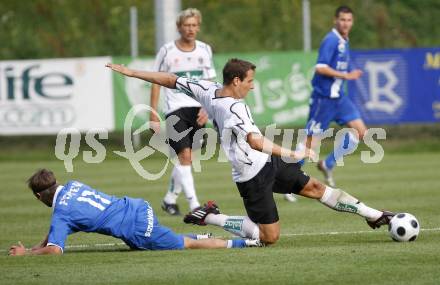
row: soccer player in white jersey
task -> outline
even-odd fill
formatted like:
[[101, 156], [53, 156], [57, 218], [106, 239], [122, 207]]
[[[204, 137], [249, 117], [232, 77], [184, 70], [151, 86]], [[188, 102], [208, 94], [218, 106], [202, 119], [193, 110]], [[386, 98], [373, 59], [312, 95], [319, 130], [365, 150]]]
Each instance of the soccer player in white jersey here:
[[[167, 134], [170, 146], [178, 157], [178, 163], [173, 167], [168, 189], [162, 203], [162, 209], [172, 215], [180, 215], [179, 208], [177, 204], [177, 198], [183, 189], [191, 210], [200, 206], [196, 193], [193, 176], [191, 170], [191, 152], [193, 145], [193, 137], [196, 131], [203, 127], [208, 119], [206, 112], [202, 109], [200, 103], [188, 96], [183, 96], [179, 90], [166, 88], [164, 112], [167, 118], [173, 115], [180, 119], [174, 126], [167, 124]], [[196, 39], [202, 20], [201, 14], [197, 9], [189, 8], [179, 13], [176, 23], [180, 38], [161, 47], [155, 59], [154, 71], [169, 72], [181, 76], [194, 79], [214, 79], [216, 75], [212, 59], [212, 51], [209, 45]], [[151, 107], [157, 111], [160, 91], [160, 85], [153, 84], [151, 91]], [[150, 112], [150, 119], [153, 131], [159, 132], [159, 119], [154, 112]], [[176, 142], [171, 137], [172, 127], [179, 133], [191, 129], [189, 133]]]
[[28, 250], [21, 244], [11, 246], [9, 255], [30, 255], [59, 254], [63, 253], [68, 235], [78, 232], [94, 232], [115, 237], [123, 240], [131, 249], [142, 250], [170, 250], [208, 248], [240, 248], [252, 246], [260, 246], [259, 241], [239, 239], [226, 240], [207, 238], [200, 239], [201, 235], [184, 235], [176, 234], [168, 228], [160, 224], [150, 204], [142, 199], [138, 199], [127, 197], [120, 198], [106, 194], [78, 181], [69, 181], [62, 186], [58, 183], [52, 171], [45, 169], [40, 169], [29, 178], [28, 185], [35, 197], [53, 210], [49, 232], [42, 242]]
[[355, 213], [365, 218], [370, 227], [377, 228], [388, 223], [394, 214], [387, 211], [379, 211], [366, 205], [344, 191], [327, 186], [304, 173], [300, 168], [300, 164], [291, 161], [301, 159], [305, 155], [314, 156], [313, 151], [309, 150], [302, 153], [281, 147], [264, 137], [253, 121], [250, 110], [243, 99], [254, 86], [253, 81], [256, 67], [252, 63], [238, 59], [230, 59], [223, 68], [223, 85], [213, 82], [184, 78], [168, 73], [147, 72], [132, 70], [124, 66], [110, 63], [106, 66], [127, 76], [134, 77], [170, 88], [175, 88], [200, 102], [212, 120], [220, 136], [221, 144], [232, 166], [232, 175], [242, 198], [248, 217], [228, 216], [220, 213], [216, 205], [210, 202], [186, 215], [183, 221], [200, 225], [210, 224], [219, 226], [239, 236], [258, 238], [264, 243], [269, 244], [275, 243], [280, 235], [280, 227], [277, 209], [273, 196], [273, 192], [282, 194], [293, 193], [318, 200], [323, 204], [337, 211]]
[[333, 187], [335, 186], [332, 171], [337, 161], [345, 155], [355, 150], [359, 142], [365, 135], [367, 128], [361, 117], [357, 108], [344, 91], [344, 84], [346, 80], [356, 80], [362, 75], [362, 71], [357, 69], [352, 70], [350, 66], [349, 41], [349, 36], [353, 23], [353, 12], [348, 6], [341, 6], [335, 10], [334, 27], [325, 37], [321, 42], [314, 76], [312, 80], [313, 91], [311, 96], [310, 111], [308, 121], [306, 127], [308, 134], [306, 145], [311, 148], [313, 142], [312, 140], [313, 136], [319, 135], [328, 128], [330, 123], [334, 121], [340, 125], [344, 125], [357, 131], [347, 133], [339, 146], [334, 149], [325, 159], [318, 162], [318, 169], [324, 174], [327, 184]]

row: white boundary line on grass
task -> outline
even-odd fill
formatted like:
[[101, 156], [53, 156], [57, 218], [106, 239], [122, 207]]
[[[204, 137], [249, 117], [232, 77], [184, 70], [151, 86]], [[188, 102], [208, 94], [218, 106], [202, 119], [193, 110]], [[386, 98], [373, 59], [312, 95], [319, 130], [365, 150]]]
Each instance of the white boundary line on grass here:
[[[373, 231], [369, 230], [371, 231], [358, 231], [332, 232], [328, 232], [306, 233], [285, 233], [280, 235], [283, 236], [310, 236], [331, 235], [337, 235], [360, 234], [365, 234], [376, 233], [385, 232], [383, 231]], [[126, 245], [125, 243], [121, 242], [119, 243], [109, 243], [89, 244], [85, 244], [69, 245], [65, 247], [66, 249], [81, 248], [108, 247], [112, 247]], [[421, 231], [440, 231], [440, 228], [422, 228]], [[8, 250], [6, 250], [0, 249], [0, 252], [8, 252]], [[230, 236], [229, 237], [223, 236], [221, 237], [224, 238], [229, 238]]]
[[[328, 232], [308, 233], [289, 233], [281, 234], [281, 236], [311, 236], [330, 235], [336, 235], [355, 234], [373, 233], [377, 233], [382, 232], [384, 231], [374, 231], [368, 230], [370, 231], [356, 231], [348, 232], [350, 231], [344, 232]], [[427, 228], [423, 229], [423, 228], [419, 230], [422, 231], [440, 231], [440, 228]]]

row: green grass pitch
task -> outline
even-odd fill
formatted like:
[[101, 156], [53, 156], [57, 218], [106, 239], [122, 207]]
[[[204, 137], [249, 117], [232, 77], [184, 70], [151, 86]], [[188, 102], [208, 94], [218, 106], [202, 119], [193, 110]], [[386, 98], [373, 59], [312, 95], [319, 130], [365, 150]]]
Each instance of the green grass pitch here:
[[[359, 216], [335, 212], [314, 201], [302, 198], [296, 203], [289, 203], [276, 195], [282, 229], [281, 240], [272, 247], [229, 250], [196, 250], [159, 252], [145, 251], [130, 251], [116, 239], [96, 234], [79, 233], [70, 236], [67, 242], [68, 247], [63, 256], [8, 257], [7, 252], [10, 245], [21, 241], [28, 246], [35, 244], [47, 233], [50, 220], [51, 210], [36, 200], [26, 188], [24, 181], [36, 168], [45, 167], [53, 169], [61, 181], [76, 179], [110, 194], [145, 198], [151, 202], [161, 223], [181, 233], [199, 233], [208, 231], [217, 236], [229, 237], [228, 233], [213, 227], [199, 227], [184, 224], [181, 218], [167, 216], [160, 208], [160, 202], [167, 188], [168, 175], [156, 181], [146, 181], [138, 176], [125, 159], [109, 159], [98, 165], [86, 164], [78, 159], [74, 160], [74, 172], [70, 174], [65, 172], [62, 162], [54, 160], [14, 161], [1, 160], [0, 168], [0, 284], [203, 284], [440, 284], [440, 152], [410, 153], [388, 153], [380, 164], [362, 164], [357, 154], [345, 159], [345, 167], [336, 169], [336, 177], [339, 186], [373, 207], [411, 213], [418, 218], [423, 229], [418, 239], [411, 243], [396, 243], [390, 239], [386, 229], [372, 231]], [[224, 214], [245, 215], [239, 194], [231, 180], [229, 164], [212, 161], [202, 163], [202, 172], [195, 174], [197, 192], [201, 201], [212, 199], [216, 200]], [[144, 162], [147, 169], [158, 168], [164, 162], [156, 158]], [[308, 173], [321, 179], [313, 164], [309, 164], [304, 168]], [[187, 211], [187, 204], [182, 194], [179, 201], [183, 211]]]

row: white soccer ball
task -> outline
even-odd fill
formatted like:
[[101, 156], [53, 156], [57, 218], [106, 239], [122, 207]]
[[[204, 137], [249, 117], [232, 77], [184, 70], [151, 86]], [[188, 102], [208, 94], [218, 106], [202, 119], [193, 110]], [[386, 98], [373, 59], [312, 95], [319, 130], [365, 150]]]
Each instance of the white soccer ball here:
[[391, 238], [395, 241], [401, 242], [408, 241], [414, 241], [418, 235], [420, 230], [420, 226], [418, 221], [414, 215], [407, 213], [398, 213], [390, 220], [389, 227], [389, 231]]

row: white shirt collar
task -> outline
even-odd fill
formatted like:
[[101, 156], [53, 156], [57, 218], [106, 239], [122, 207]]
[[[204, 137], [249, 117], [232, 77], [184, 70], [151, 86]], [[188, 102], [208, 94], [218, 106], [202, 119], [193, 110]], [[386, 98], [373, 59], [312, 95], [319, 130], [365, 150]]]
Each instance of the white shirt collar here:
[[59, 193], [64, 186], [63, 185], [59, 185], [57, 188], [53, 198], [52, 209], [54, 210], [56, 203], [57, 198]]
[[334, 33], [338, 36], [337, 37], [345, 43], [347, 40], [348, 42], [348, 38], [346, 39], [345, 40], [339, 32], [338, 32], [336, 28], [333, 28], [332, 31]]

